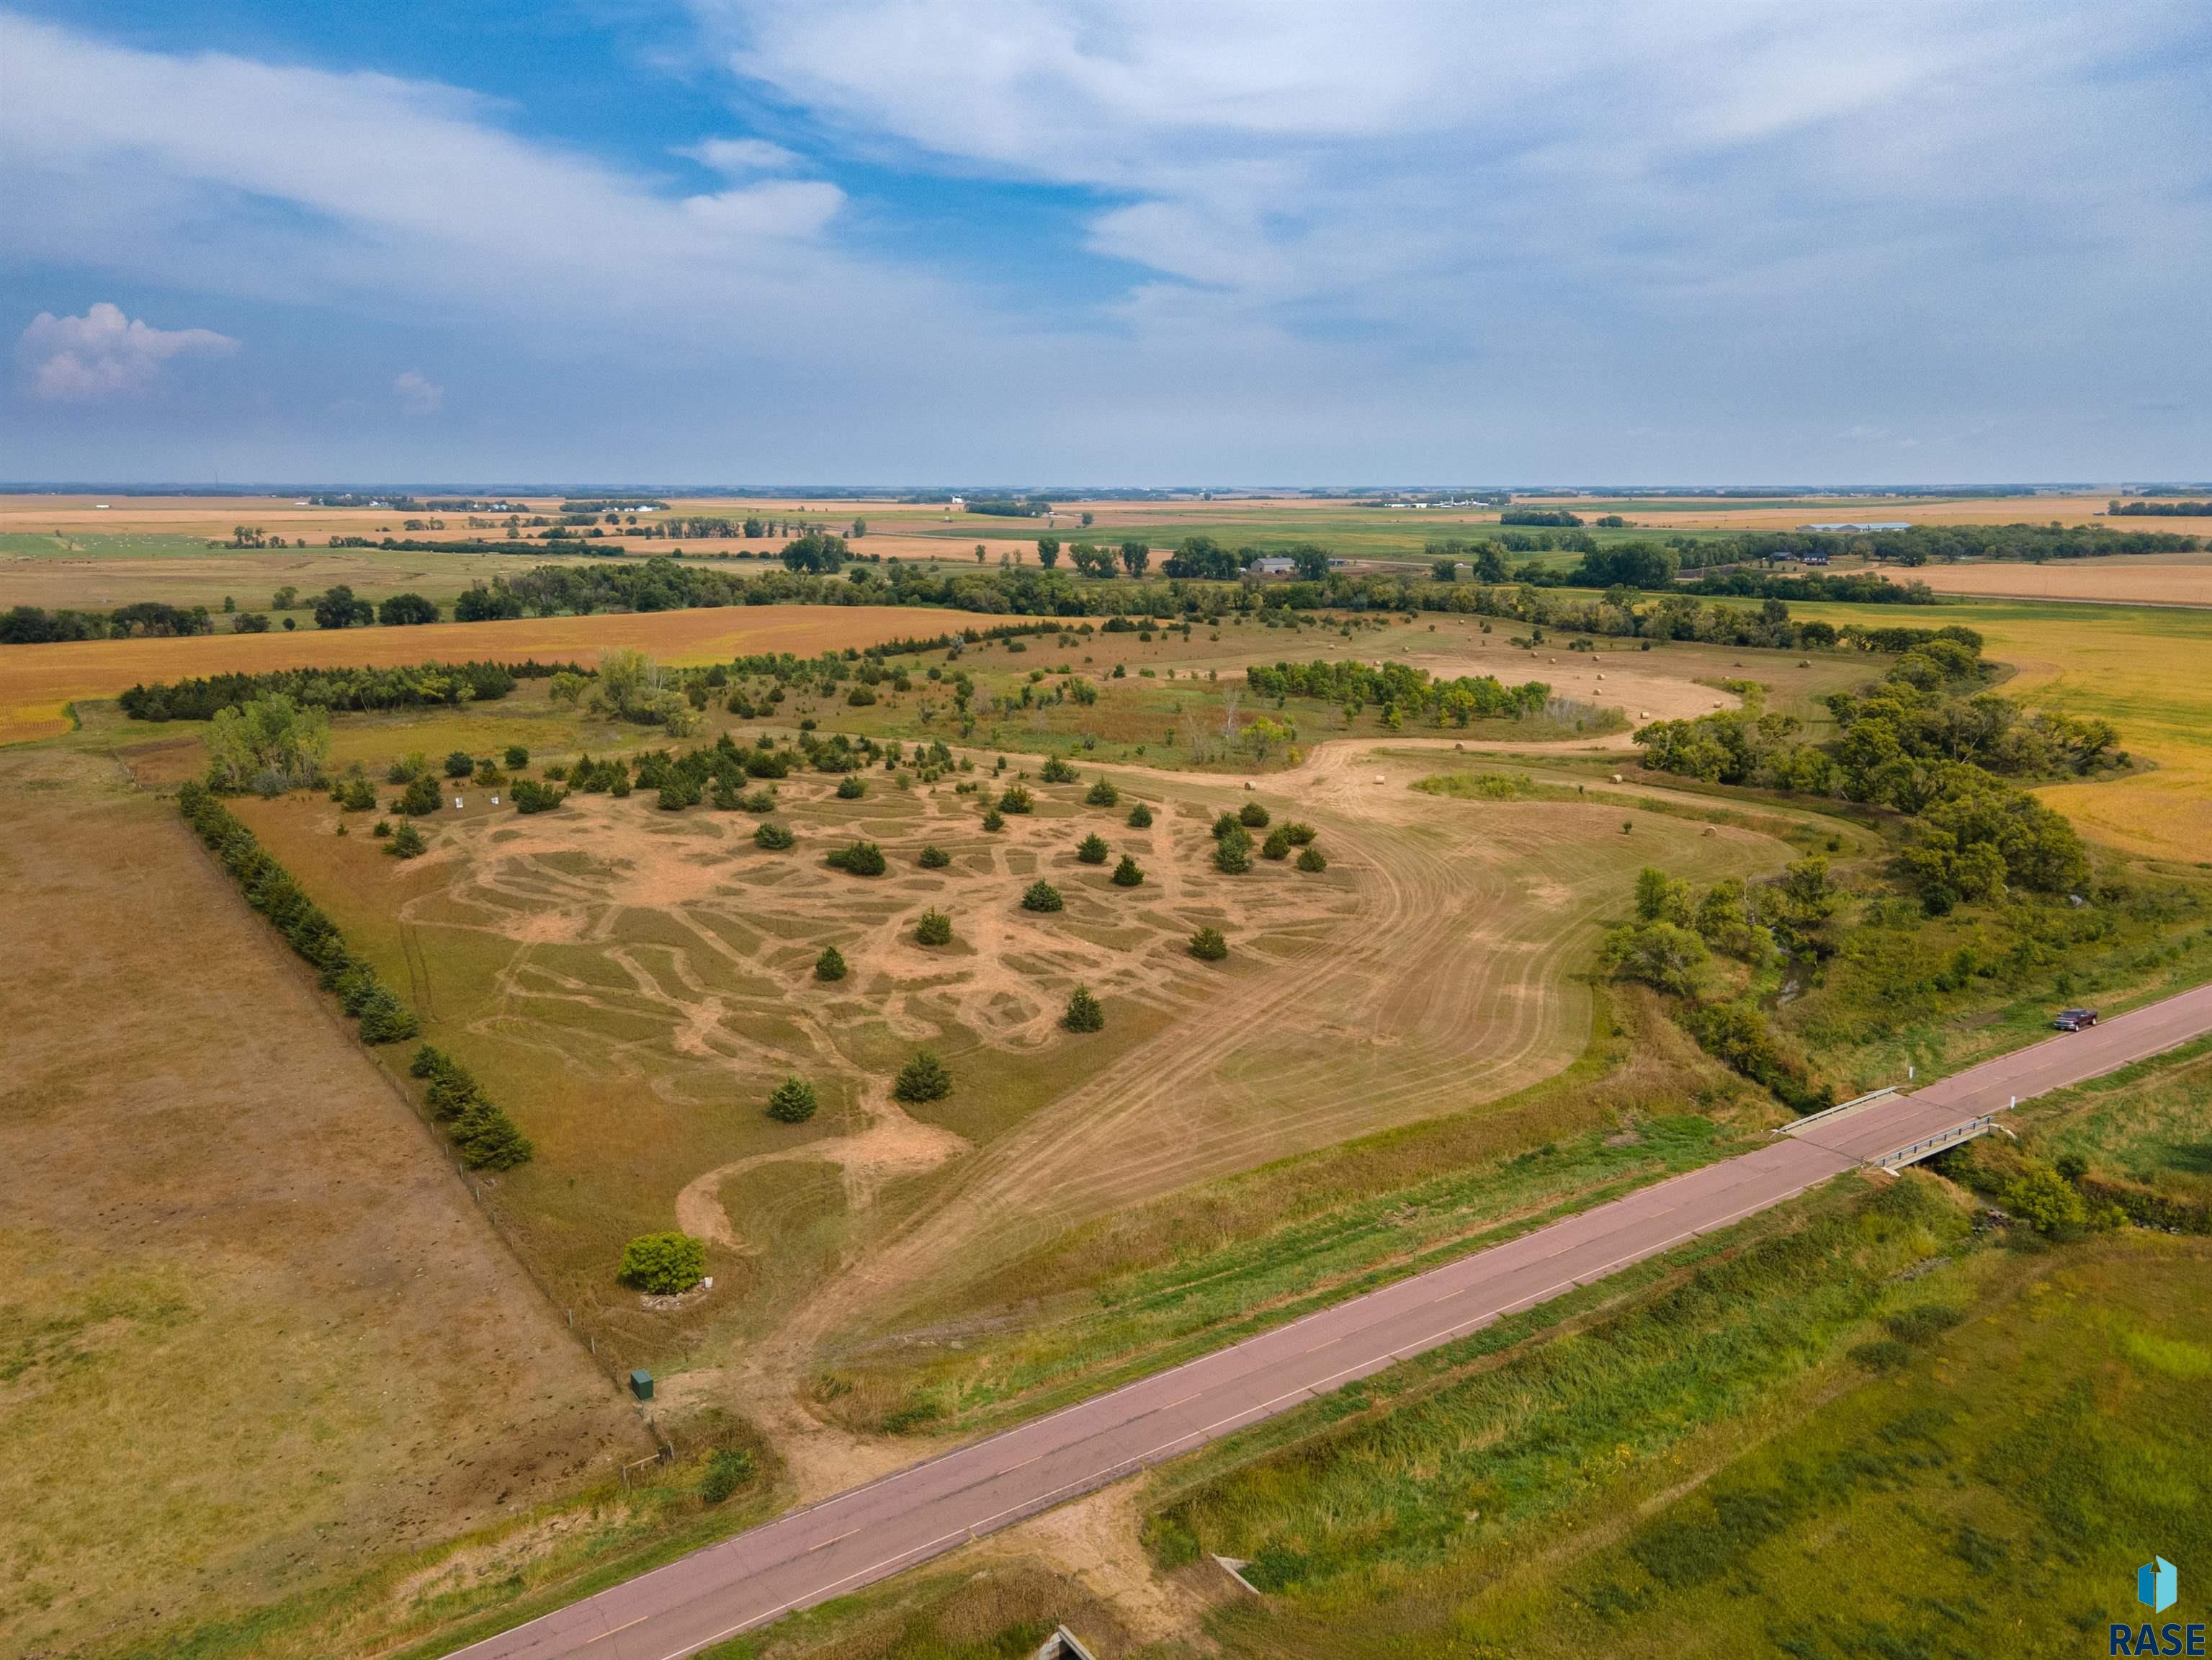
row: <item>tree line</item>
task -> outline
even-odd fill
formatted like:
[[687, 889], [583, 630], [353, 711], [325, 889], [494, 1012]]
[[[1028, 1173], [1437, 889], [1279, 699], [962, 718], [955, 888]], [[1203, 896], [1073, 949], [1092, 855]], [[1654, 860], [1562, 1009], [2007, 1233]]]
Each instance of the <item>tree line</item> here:
[[1832, 694], [1826, 701], [1841, 730], [1835, 740], [1818, 745], [1804, 742], [1796, 717], [1763, 712], [1754, 695], [1744, 709], [1647, 725], [1633, 734], [1647, 768], [1716, 781], [1889, 806], [1912, 822], [1901, 866], [1929, 912], [1939, 915], [1962, 902], [1992, 898], [2011, 885], [2045, 895], [2071, 891], [2087, 879], [2087, 855], [2071, 824], [2006, 779], [2085, 775], [2126, 761], [2111, 723], [2057, 714], [2024, 714], [2008, 701], [1984, 691], [1989, 674], [1971, 630], [1944, 631], [1905, 653], [1879, 683], [1859, 692]]
[[1378, 667], [1354, 660], [1316, 660], [1309, 664], [1255, 665], [1247, 672], [1248, 684], [1262, 696], [1312, 696], [1354, 709], [1369, 702], [1401, 715], [1426, 714], [1440, 724], [1447, 721], [1463, 727], [1474, 719], [1522, 719], [1541, 713], [1550, 701], [1551, 687], [1535, 680], [1509, 688], [1492, 676], [1462, 677], [1448, 681], [1434, 678], [1425, 671], [1401, 663], [1386, 663]]
[[540, 663], [533, 659], [521, 662], [426, 663], [415, 666], [289, 669], [258, 673], [234, 673], [133, 686], [122, 694], [118, 702], [128, 717], [145, 721], [211, 720], [218, 710], [240, 707], [258, 696], [283, 696], [304, 707], [349, 711], [456, 705], [470, 701], [497, 701], [510, 694], [520, 679], [547, 678], [559, 673], [589, 675], [579, 665]]

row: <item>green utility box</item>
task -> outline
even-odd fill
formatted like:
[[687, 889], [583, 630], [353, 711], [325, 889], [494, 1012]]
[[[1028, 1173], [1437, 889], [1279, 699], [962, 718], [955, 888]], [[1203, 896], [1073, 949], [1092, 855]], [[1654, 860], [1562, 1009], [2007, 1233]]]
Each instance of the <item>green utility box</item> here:
[[641, 1402], [650, 1402], [654, 1396], [654, 1382], [652, 1373], [643, 1369], [634, 1369], [629, 1375], [629, 1384], [635, 1397]]

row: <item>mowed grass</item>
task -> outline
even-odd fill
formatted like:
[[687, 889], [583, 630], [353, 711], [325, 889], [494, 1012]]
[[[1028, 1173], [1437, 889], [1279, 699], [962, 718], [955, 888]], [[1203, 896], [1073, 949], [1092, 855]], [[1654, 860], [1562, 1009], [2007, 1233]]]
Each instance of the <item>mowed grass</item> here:
[[1518, 1320], [1438, 1358], [1401, 1368], [1270, 1433], [1279, 1449], [1254, 1460], [1232, 1444], [1159, 1481], [1152, 1538], [1165, 1562], [1210, 1551], [1244, 1559], [1269, 1601], [1224, 1609], [1208, 1627], [1228, 1653], [1350, 1656], [1468, 1653], [1852, 1656], [2075, 1652], [2130, 1609], [2135, 1563], [2212, 1544], [2206, 1492], [2212, 1246], [2136, 1234], [2029, 1256], [1970, 1249], [1964, 1216], [1921, 1175], [1855, 1200], [1831, 1190], [1708, 1245], [1701, 1265], [1634, 1272], [1616, 1314], [1557, 1312], [1557, 1335], [1503, 1353], [1529, 1326]]
[[1753, 1144], [1761, 1109], [1633, 994], [1600, 1012], [1605, 1032], [1567, 1072], [1503, 1100], [1185, 1190], [1087, 1225], [1001, 1269], [958, 1304], [981, 1312], [920, 1321], [887, 1342], [846, 1352], [816, 1382], [827, 1415], [874, 1429], [889, 1418], [970, 1432], [1042, 1410], [1299, 1316], [1303, 1313]]
[[1793, 613], [1864, 625], [1962, 623], [1983, 632], [1986, 656], [2019, 669], [2001, 690], [2027, 707], [2111, 721], [2130, 752], [2154, 763], [2153, 769], [2116, 779], [2042, 786], [2036, 794], [2094, 839], [2132, 855], [2194, 864], [2212, 862], [2212, 610], [1976, 600], [1932, 610], [1832, 605], [1792, 606]]
[[[188, 1632], [282, 1598], [320, 1596], [373, 1560], [426, 1549], [612, 1478], [616, 1463], [650, 1449], [640, 1426], [477, 1213], [439, 1148], [262, 920], [250, 913], [166, 802], [132, 787], [112, 762], [47, 750], [0, 757], [0, 799], [9, 804], [0, 869], [12, 895], [0, 992], [9, 1022], [0, 1084], [0, 1650], [11, 1654], [176, 1653]], [[255, 1651], [307, 1655], [338, 1651], [327, 1635]]]

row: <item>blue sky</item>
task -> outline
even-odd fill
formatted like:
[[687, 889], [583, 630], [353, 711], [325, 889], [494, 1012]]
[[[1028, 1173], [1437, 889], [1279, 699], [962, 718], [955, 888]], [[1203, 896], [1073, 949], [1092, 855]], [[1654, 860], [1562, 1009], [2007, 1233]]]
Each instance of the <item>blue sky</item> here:
[[1982, 482], [2206, 478], [2212, 464], [2212, 11], [2201, 5], [1071, 5], [605, 1], [312, 7], [261, 0], [21, 0], [0, 13], [0, 327], [14, 343], [0, 391], [0, 477], [20, 480], [786, 483]]

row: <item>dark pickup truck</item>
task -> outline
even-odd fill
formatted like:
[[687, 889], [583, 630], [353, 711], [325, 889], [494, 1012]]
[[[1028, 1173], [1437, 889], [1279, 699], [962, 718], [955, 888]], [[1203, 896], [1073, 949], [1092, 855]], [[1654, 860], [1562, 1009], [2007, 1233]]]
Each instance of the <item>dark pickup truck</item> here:
[[2061, 1012], [2053, 1021], [2054, 1027], [2060, 1031], [2071, 1032], [2084, 1030], [2096, 1025], [2099, 1018], [2097, 1011], [2090, 1008], [2069, 1008]]

